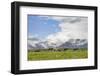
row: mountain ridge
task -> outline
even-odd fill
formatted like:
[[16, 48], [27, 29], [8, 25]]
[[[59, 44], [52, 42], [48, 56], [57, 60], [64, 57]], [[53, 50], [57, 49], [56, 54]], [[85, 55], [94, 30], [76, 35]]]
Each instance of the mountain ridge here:
[[87, 48], [88, 47], [88, 43], [87, 39], [70, 39], [64, 42], [59, 44], [59, 45], [56, 43], [52, 43], [52, 41], [47, 40], [43, 41], [35, 38], [36, 39], [28, 39], [28, 45], [27, 43], [28, 47], [28, 50], [33, 49], [41, 49], [54, 48]]

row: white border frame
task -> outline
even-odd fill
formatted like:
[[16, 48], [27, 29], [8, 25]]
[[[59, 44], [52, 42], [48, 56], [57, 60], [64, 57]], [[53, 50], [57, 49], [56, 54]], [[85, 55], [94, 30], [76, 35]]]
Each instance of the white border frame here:
[[[94, 66], [94, 11], [90, 10], [86, 10], [67, 9], [66, 10], [64, 9], [51, 8], [47, 9], [49, 8], [37, 7], [31, 7], [21, 6], [20, 9], [20, 17], [19, 15], [20, 19], [20, 70], [35, 69], [39, 69], [54, 68], [70, 67], [90, 66]], [[41, 61], [27, 61], [27, 14], [32, 14], [47, 15], [55, 15], [70, 16], [87, 16], [88, 18], [88, 44], [89, 42], [88, 46], [89, 44], [88, 49], [88, 58], [86, 59], [73, 59], [69, 60], [71, 59], [65, 60], [57, 60]]]

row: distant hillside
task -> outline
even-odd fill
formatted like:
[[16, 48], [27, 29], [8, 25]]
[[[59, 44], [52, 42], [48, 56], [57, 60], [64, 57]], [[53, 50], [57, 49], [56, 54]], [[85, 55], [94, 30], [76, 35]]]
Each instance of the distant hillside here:
[[38, 39], [35, 38], [31, 39], [33, 38], [29, 39], [28, 40], [28, 49], [40, 49], [53, 48], [87, 48], [88, 47], [88, 43], [87, 39], [70, 39], [67, 41], [59, 44], [59, 45], [56, 43], [50, 43], [52, 42], [48, 40], [42, 41]]

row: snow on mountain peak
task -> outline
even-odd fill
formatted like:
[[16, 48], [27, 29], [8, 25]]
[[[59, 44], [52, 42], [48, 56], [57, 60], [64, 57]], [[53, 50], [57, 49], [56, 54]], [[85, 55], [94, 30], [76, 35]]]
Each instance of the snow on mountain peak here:
[[70, 39], [65, 41], [57, 40], [58, 39], [54, 40], [56, 39], [52, 40], [54, 39], [41, 40], [34, 38], [36, 39], [32, 38], [34, 39], [28, 39], [28, 49], [39, 49], [44, 48], [42, 49], [51, 48], [79, 48], [79, 47], [83, 48], [87, 48], [88, 41], [86, 40], [88, 39]]

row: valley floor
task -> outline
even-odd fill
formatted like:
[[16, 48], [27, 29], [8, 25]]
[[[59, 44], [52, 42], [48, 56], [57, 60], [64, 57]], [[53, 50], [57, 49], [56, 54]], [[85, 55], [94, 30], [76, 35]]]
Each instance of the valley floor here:
[[85, 49], [69, 50], [71, 49], [68, 50], [68, 49], [64, 51], [43, 51], [35, 52], [31, 50], [32, 51], [28, 51], [28, 61], [32, 61], [43, 60], [52, 60], [65, 59], [81, 59], [88, 58], [88, 51]]

